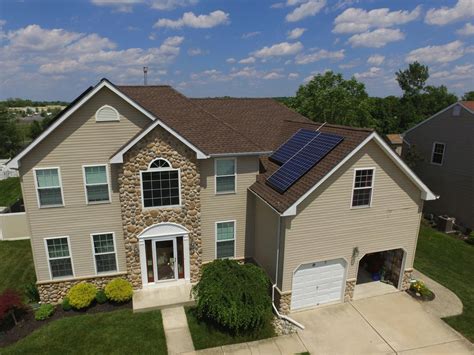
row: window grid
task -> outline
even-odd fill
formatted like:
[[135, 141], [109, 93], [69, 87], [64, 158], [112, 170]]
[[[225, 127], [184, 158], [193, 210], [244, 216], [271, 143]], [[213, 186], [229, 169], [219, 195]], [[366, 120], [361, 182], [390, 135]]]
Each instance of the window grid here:
[[72, 263], [69, 248], [69, 242], [67, 237], [60, 238], [46, 239], [46, 243], [48, 256], [49, 266], [50, 264], [51, 277], [54, 278], [73, 276]]
[[[235, 185], [236, 175], [236, 160], [232, 158], [233, 159], [217, 159], [215, 163], [216, 189], [216, 193], [234, 193], [236, 189], [236, 183]], [[228, 164], [227, 166], [224, 164]]]
[[230, 221], [228, 222], [220, 222], [216, 223], [216, 258], [230, 258], [235, 257], [235, 221]]
[[96, 266], [97, 273], [110, 272], [117, 271], [117, 264], [114, 239], [113, 233], [105, 233], [101, 234], [92, 235], [93, 241], [93, 249]]
[[442, 143], [437, 143], [435, 142], [433, 146], [432, 160], [431, 161], [433, 164], [442, 165], [444, 157], [445, 145]]
[[373, 185], [374, 169], [361, 169], [355, 171], [355, 172], [352, 201], [352, 207], [370, 207], [371, 203]]
[[142, 181], [142, 195], [144, 208], [155, 207], [163, 207], [180, 205], [180, 175], [178, 169], [162, 168], [155, 168], [148, 171], [144, 171], [141, 173]]
[[110, 202], [109, 189], [107, 169], [106, 165], [98, 165], [96, 166], [84, 166], [84, 174], [85, 178], [86, 192], [87, 202], [91, 203]]
[[159, 168], [170, 168], [170, 165], [166, 160], [162, 159], [156, 159], [151, 163], [149, 167], [150, 169]]
[[48, 207], [63, 206], [62, 189], [60, 179], [59, 168], [45, 168], [43, 169], [36, 169], [35, 172], [36, 185], [38, 196], [38, 202], [40, 207]]

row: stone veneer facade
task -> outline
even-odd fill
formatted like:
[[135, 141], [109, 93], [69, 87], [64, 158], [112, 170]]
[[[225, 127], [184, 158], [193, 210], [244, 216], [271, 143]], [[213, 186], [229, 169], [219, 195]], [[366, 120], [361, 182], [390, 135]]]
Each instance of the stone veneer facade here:
[[344, 302], [347, 302], [352, 300], [354, 295], [354, 292], [357, 280], [355, 279], [348, 279], [350, 280], [346, 280], [346, 283], [344, 293]]
[[[122, 219], [128, 278], [135, 290], [141, 288], [142, 284], [138, 236], [144, 229], [155, 224], [165, 222], [172, 222], [183, 226], [189, 230], [190, 260], [190, 272], [191, 282], [199, 281], [202, 261], [202, 250], [200, 213], [201, 209], [200, 200], [200, 175], [196, 157], [194, 152], [173, 136], [160, 127], [157, 127], [125, 154], [121, 172], [118, 177]], [[149, 163], [158, 158], [163, 158], [169, 161], [173, 168], [179, 168], [181, 176], [181, 207], [175, 208], [152, 208], [146, 209], [142, 208], [140, 172], [148, 169]]]
[[285, 315], [290, 313], [291, 307], [291, 292], [284, 292], [280, 293], [280, 292], [276, 287], [274, 290], [274, 297], [275, 305], [280, 313]]

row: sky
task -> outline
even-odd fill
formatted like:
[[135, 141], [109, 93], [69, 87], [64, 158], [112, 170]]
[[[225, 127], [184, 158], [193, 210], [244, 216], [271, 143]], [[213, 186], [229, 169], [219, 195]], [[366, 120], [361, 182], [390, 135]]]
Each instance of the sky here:
[[227, 96], [260, 97], [294, 95], [299, 86], [308, 82], [313, 75], [330, 70], [341, 73], [347, 79], [353, 76], [364, 83], [370, 96], [401, 95], [395, 79], [396, 72], [416, 60], [430, 67], [430, 85], [445, 85], [458, 96], [474, 88], [474, 0], [272, 0], [41, 0], [0, 0], [0, 98], [17, 97], [39, 100], [71, 100], [104, 77], [116, 84], [143, 85], [143, 65], [148, 67], [148, 84], [168, 84], [190, 97]]

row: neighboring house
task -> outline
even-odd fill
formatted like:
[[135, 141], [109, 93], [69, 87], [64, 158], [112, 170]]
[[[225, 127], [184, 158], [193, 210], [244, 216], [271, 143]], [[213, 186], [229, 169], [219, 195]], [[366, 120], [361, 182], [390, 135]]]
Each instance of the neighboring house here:
[[425, 204], [425, 211], [437, 215], [446, 215], [457, 218], [455, 222], [470, 228], [474, 228], [474, 101], [460, 101], [450, 106], [408, 130], [403, 135], [404, 140], [403, 155], [412, 148], [422, 159], [416, 166], [414, 170], [433, 192], [440, 196], [437, 200]]
[[10, 159], [0, 159], [0, 180], [3, 180], [12, 177], [18, 177], [18, 171], [12, 169], [8, 167], [7, 168], [7, 163], [8, 163]]
[[40, 296], [43, 302], [58, 302], [72, 285], [84, 279], [100, 286], [117, 275], [127, 278], [136, 290], [171, 285], [187, 285], [198, 281], [202, 265], [218, 258], [253, 260], [264, 268], [274, 284], [275, 301], [282, 312], [352, 299], [355, 285], [382, 276], [400, 289], [406, 289], [412, 269], [423, 201], [436, 198], [376, 133], [369, 130], [315, 123], [271, 99], [189, 99], [168, 86], [116, 86], [104, 79], [80, 96], [57, 117], [50, 127], [8, 164], [20, 171], [24, 198], [32, 235], [31, 239]]
[[398, 155], [401, 155], [402, 151], [403, 139], [401, 135], [399, 134], [387, 134], [386, 137], [390, 145], [395, 151]]

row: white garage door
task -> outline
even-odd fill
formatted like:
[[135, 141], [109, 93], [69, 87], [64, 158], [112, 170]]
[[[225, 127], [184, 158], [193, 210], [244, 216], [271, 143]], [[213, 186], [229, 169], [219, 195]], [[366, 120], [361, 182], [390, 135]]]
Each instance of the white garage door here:
[[292, 310], [324, 304], [341, 300], [344, 284], [345, 268], [346, 262], [342, 259], [336, 259], [327, 261], [305, 264], [300, 266], [295, 273], [293, 279], [291, 306]]

